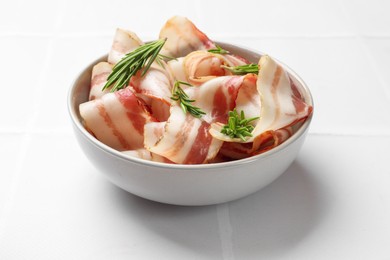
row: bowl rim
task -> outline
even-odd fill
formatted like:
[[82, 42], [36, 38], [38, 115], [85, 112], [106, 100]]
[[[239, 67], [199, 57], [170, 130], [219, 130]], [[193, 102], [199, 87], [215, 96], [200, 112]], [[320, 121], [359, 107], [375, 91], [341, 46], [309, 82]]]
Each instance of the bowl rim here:
[[[300, 84], [300, 88], [304, 91], [305, 101], [312, 106], [312, 111], [305, 121], [293, 135], [280, 145], [260, 154], [246, 158], [224, 162], [204, 164], [172, 164], [161, 162], [151, 161], [135, 157], [132, 157], [112, 148], [98, 140], [86, 130], [80, 121], [78, 116], [75, 110], [73, 97], [75, 92], [76, 86], [82, 75], [86, 73], [95, 65], [100, 61], [108, 59], [106, 54], [87, 65], [76, 77], [73, 81], [67, 95], [67, 106], [71, 121], [75, 127], [85, 138], [89, 142], [94, 146], [104, 152], [119, 159], [133, 163], [151, 167], [164, 168], [168, 169], [189, 170], [216, 169], [239, 166], [246, 164], [254, 163], [254, 162], [271, 156], [283, 150], [292, 143], [299, 139], [308, 129], [312, 119], [314, 110], [314, 106], [313, 97], [311, 92], [307, 85], [299, 75], [287, 65], [270, 55], [276, 62], [280, 65]], [[221, 41], [216, 41], [216, 43], [222, 47], [227, 46], [239, 48], [256, 54], [260, 56], [267, 55], [264, 53], [238, 44], [234, 44]]]

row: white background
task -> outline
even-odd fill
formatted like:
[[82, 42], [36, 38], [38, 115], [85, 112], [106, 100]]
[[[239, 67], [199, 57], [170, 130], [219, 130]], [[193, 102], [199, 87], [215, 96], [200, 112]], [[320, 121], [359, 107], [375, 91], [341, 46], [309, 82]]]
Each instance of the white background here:
[[[354, 1], [316, 0], [308, 1], [229, 1], [75, 1], [16, 0], [0, 2], [0, 119], [0, 259], [300, 259], [390, 259], [390, 2], [384, 0]], [[212, 39], [239, 44], [268, 53], [293, 68], [309, 85], [315, 100], [314, 118], [306, 141], [297, 159], [281, 177], [264, 189], [246, 198], [222, 205], [203, 207], [177, 207], [144, 200], [121, 190], [107, 181], [84, 156], [74, 138], [66, 106], [67, 93], [73, 80], [82, 68], [108, 51], [116, 28], [120, 27], [135, 31], [143, 40], [156, 39], [163, 23], [173, 15], [187, 16]]]

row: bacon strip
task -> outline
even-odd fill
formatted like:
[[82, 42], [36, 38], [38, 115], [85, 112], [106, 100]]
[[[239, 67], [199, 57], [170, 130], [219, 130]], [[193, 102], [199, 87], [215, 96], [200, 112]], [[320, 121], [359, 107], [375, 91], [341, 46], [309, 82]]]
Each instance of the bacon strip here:
[[[242, 106], [245, 104], [253, 104], [244, 99], [248, 98], [251, 100], [256, 100], [256, 94], [258, 98], [255, 81], [256, 83], [257, 76], [253, 74], [249, 74], [245, 76], [224, 76], [215, 78], [206, 82], [198, 88], [191, 88], [187, 89], [187, 93], [197, 101], [193, 104], [206, 112], [206, 115], [202, 117], [206, 122], [213, 123], [217, 122], [226, 123], [228, 118], [228, 112], [234, 109], [237, 105]], [[253, 93], [255, 96], [250, 96], [244, 93]], [[259, 103], [254, 105], [258, 105], [257, 109], [259, 109]], [[248, 108], [248, 110], [253, 110], [252, 108]]]
[[186, 164], [198, 164], [203, 163], [214, 157], [218, 152], [222, 142], [211, 137], [208, 133], [209, 123], [203, 121], [188, 114], [184, 114], [182, 110], [179, 106], [171, 106], [171, 114], [165, 126], [164, 133], [159, 141], [153, 146], [145, 148], [151, 152], [164, 157], [175, 163]]
[[188, 82], [194, 86], [198, 86], [209, 80], [220, 76], [231, 75], [230, 71], [223, 68], [222, 65], [229, 66], [237, 66], [242, 65], [250, 63], [244, 59], [240, 59], [235, 56], [227, 54], [223, 55], [211, 53], [203, 50], [195, 51], [190, 53], [186, 56], [168, 62], [168, 65], [172, 72], [174, 76], [177, 80]]
[[[259, 92], [258, 92], [256, 83], [257, 81], [257, 76], [254, 74], [248, 74], [244, 76], [234, 76], [241, 79], [240, 88], [235, 99], [234, 104], [230, 107], [229, 111], [236, 109], [239, 114], [242, 111], [244, 111], [246, 118], [260, 117], [261, 105], [261, 101]], [[225, 115], [225, 120], [216, 122], [212, 124], [210, 129], [210, 133], [213, 137], [226, 142], [243, 142], [238, 138], [233, 139], [228, 136], [221, 133], [222, 128], [227, 122], [228, 111]], [[257, 124], [259, 120], [254, 120], [251, 124]]]
[[162, 28], [159, 37], [160, 39], [167, 38], [167, 40], [162, 51], [164, 55], [175, 57], [182, 57], [195, 50], [210, 49], [215, 48], [215, 44], [202, 32], [188, 19], [184, 17], [179, 16], [175, 16], [170, 18]]
[[114, 36], [113, 44], [108, 56], [108, 62], [112, 64], [116, 64], [117, 62], [121, 60], [124, 55], [132, 51], [143, 44], [143, 43], [137, 35], [131, 31], [125, 30], [118, 28]]
[[234, 159], [241, 159], [258, 154], [265, 152], [279, 145], [285, 141], [294, 134], [293, 127], [289, 126], [290, 127], [283, 128], [273, 131], [268, 131], [264, 132], [256, 138], [256, 150], [254, 150], [254, 143], [227, 142], [224, 143], [220, 150], [220, 154], [226, 157]]
[[109, 92], [109, 89], [102, 91], [102, 89], [106, 82], [108, 77], [112, 71], [112, 65], [106, 62], [100, 62], [94, 66], [92, 72], [91, 80], [91, 84], [89, 96], [89, 100], [92, 100], [100, 97]]
[[144, 103], [134, 95], [130, 88], [126, 88], [113, 93], [109, 93], [97, 99], [80, 104], [79, 110], [85, 127], [87, 129], [100, 141], [109, 146], [120, 151], [143, 148], [144, 125], [149, 122], [154, 120], [148, 112]]
[[129, 156], [151, 161], [167, 163], [172, 163], [170, 164], [174, 163], [165, 158], [156, 154], [152, 153], [149, 151], [143, 148], [140, 149], [123, 151], [123, 153]]
[[272, 59], [268, 56], [263, 56], [258, 63], [260, 68], [257, 81], [257, 89], [261, 99], [261, 104], [260, 119], [257, 123], [253, 132], [253, 137], [249, 138], [244, 142], [237, 139], [223, 138], [220, 133], [221, 125], [213, 125], [211, 133], [214, 137], [219, 138], [227, 142], [236, 142], [234, 143], [225, 144], [221, 150], [223, 154], [237, 159], [254, 155], [268, 150], [279, 145], [291, 136], [296, 125], [302, 123], [312, 112], [312, 107], [305, 103], [301, 94], [284, 69]]
[[152, 160], [152, 156], [150, 152], [145, 149], [141, 148], [141, 149], [134, 150], [130, 150], [124, 151], [122, 153], [127, 155], [131, 157], [134, 157], [151, 161]]
[[273, 59], [268, 56], [263, 56], [259, 62], [260, 69], [257, 84], [259, 93], [261, 93], [262, 103], [261, 119], [253, 132], [254, 140], [265, 131], [275, 130], [288, 127], [293, 125], [299, 121], [308, 117], [312, 113], [312, 108], [310, 105], [306, 104], [298, 90], [290, 78], [287, 71], [284, 70], [281, 65], [277, 64]]
[[116, 31], [111, 49], [108, 56], [108, 62], [101, 62], [94, 66], [93, 69], [91, 79], [91, 88], [89, 96], [89, 100], [99, 98], [109, 92], [109, 89], [102, 91], [102, 89], [106, 82], [108, 77], [112, 71], [113, 65], [120, 61], [125, 54], [133, 50], [143, 44], [136, 34], [130, 31], [125, 30], [118, 28]]
[[147, 72], [142, 78], [139, 73], [133, 77], [130, 84], [139, 95], [149, 106], [154, 117], [160, 121], [166, 121], [169, 116], [169, 109], [171, 102], [171, 87], [173, 84], [173, 78], [169, 70], [167, 70], [154, 62]]
[[150, 122], [144, 125], [144, 147], [151, 147], [155, 145], [162, 137], [163, 136], [166, 123], [167, 122]]
[[[132, 78], [129, 84], [134, 90], [140, 98], [144, 100], [157, 120], [164, 121], [169, 117], [169, 108], [171, 101], [170, 97], [171, 93], [171, 86], [173, 81], [173, 77], [170, 72], [170, 71], [154, 63], [142, 78], [139, 73]], [[107, 81], [107, 77], [112, 71], [113, 66], [109, 64], [115, 64], [123, 58], [127, 54], [143, 44], [136, 34], [132, 32], [118, 28], [115, 34], [113, 43], [108, 58], [108, 63], [101, 63], [96, 69], [100, 69], [95, 73], [100, 73], [96, 84], [92, 78], [91, 100], [102, 96], [108, 92], [108, 90], [102, 92], [101, 89]]]
[[[142, 78], [139, 73], [132, 78], [129, 84], [132, 87], [139, 97], [143, 99], [149, 107], [154, 117], [158, 120], [163, 121], [167, 119], [169, 115], [169, 112], [171, 89], [173, 78], [169, 71], [154, 63]], [[142, 45], [143, 43], [134, 32], [117, 28], [111, 50], [108, 57], [108, 62], [114, 64], [121, 60], [125, 55]], [[102, 92], [100, 96], [104, 94]]]

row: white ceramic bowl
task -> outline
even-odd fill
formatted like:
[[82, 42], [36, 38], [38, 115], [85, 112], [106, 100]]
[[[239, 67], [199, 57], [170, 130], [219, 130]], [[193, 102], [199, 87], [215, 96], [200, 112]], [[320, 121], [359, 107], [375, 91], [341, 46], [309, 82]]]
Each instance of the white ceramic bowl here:
[[[144, 198], [160, 202], [179, 205], [207, 205], [221, 203], [239, 199], [257, 191], [269, 184], [282, 174], [290, 165], [296, 157], [303, 143], [311, 121], [312, 114], [292, 137], [277, 147], [259, 155], [240, 160], [221, 163], [201, 165], [176, 165], [160, 163], [129, 157], [107, 146], [96, 139], [84, 128], [80, 121], [79, 104], [87, 101], [92, 68], [97, 62], [106, 59], [106, 56], [94, 62], [81, 72], [71, 87], [68, 97], [68, 107], [76, 138], [85, 154], [94, 166], [113, 183], [126, 191]], [[257, 63], [262, 53], [225, 43], [218, 42], [220, 46], [247, 59], [252, 62]], [[305, 83], [289, 68], [281, 64], [291, 75], [301, 89], [307, 104], [313, 105], [312, 97]]]

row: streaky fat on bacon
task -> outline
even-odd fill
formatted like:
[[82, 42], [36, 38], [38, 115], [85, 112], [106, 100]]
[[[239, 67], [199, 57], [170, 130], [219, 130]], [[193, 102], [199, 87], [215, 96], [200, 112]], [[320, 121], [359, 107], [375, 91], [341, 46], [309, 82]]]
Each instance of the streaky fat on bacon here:
[[162, 51], [162, 54], [173, 57], [182, 57], [193, 51], [206, 49], [210, 49], [215, 48], [215, 44], [188, 19], [186, 17], [178, 16], [174, 16], [168, 20], [162, 28], [160, 32], [159, 38], [162, 39], [166, 38], [167, 40]]
[[111, 147], [120, 151], [138, 149], [143, 148], [144, 132], [144, 125], [148, 122], [156, 120], [150, 114], [144, 102], [135, 95], [130, 87], [115, 92], [106, 94], [100, 98], [80, 104], [79, 109], [85, 128], [95, 136], [98, 140]]

